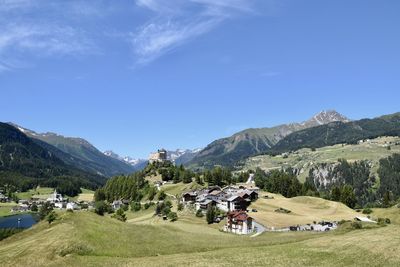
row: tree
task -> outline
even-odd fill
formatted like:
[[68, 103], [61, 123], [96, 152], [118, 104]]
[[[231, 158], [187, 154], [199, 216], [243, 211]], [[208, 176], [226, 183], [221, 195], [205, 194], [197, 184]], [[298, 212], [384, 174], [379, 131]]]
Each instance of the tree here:
[[216, 214], [216, 208], [212, 206], [208, 207], [206, 215], [206, 220], [208, 224], [212, 224], [215, 220]]
[[131, 210], [134, 212], [140, 211], [142, 207], [141, 208], [141, 203], [139, 202], [132, 202], [131, 205]]
[[33, 212], [37, 212], [38, 210], [38, 205], [37, 207], [36, 203], [33, 203], [31, 207], [31, 211]]
[[387, 208], [388, 207], [390, 206], [391, 202], [391, 195], [389, 191], [386, 191], [383, 196], [383, 202], [382, 200], [383, 207]]
[[47, 215], [46, 217], [46, 221], [50, 224], [57, 219], [57, 213], [56, 215], [55, 211], [51, 210]]
[[53, 210], [53, 204], [52, 204], [49, 202], [45, 202], [40, 208], [39, 212], [39, 216], [41, 220], [45, 219], [48, 214]]
[[162, 190], [161, 190], [158, 195], [158, 200], [163, 200], [167, 197], [166, 193]]
[[102, 201], [106, 200], [106, 195], [104, 189], [100, 188], [96, 190], [94, 196], [95, 201]]
[[177, 208], [178, 211], [182, 211], [184, 208], [184, 204], [180, 202], [179, 201]]
[[150, 186], [148, 192], [148, 198], [150, 201], [153, 200], [157, 193], [157, 190], [155, 186]]
[[106, 202], [102, 201], [97, 201], [95, 204], [95, 213], [101, 216], [105, 215], [103, 214], [110, 211], [111, 209], [111, 207]]
[[170, 212], [168, 215], [168, 219], [169, 219], [173, 222], [177, 220], [178, 218], [178, 216], [176, 212]]
[[339, 187], [335, 186], [334, 186], [331, 191], [331, 200], [336, 201], [340, 201], [341, 199], [341, 189]]
[[354, 208], [357, 202], [356, 195], [355, 197], [354, 191], [352, 186], [348, 185], [344, 185], [341, 190], [341, 196], [340, 201], [346, 205], [351, 208]]
[[117, 210], [115, 214], [111, 215], [113, 216], [111, 217], [121, 221], [125, 222], [127, 218], [126, 219], [126, 215], [123, 209], [121, 208]]

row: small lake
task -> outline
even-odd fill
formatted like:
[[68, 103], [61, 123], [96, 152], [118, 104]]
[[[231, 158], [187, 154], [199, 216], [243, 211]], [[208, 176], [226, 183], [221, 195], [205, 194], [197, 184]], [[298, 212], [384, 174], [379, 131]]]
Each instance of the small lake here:
[[24, 229], [32, 227], [35, 224], [39, 221], [38, 217], [36, 215], [28, 214], [18, 214], [14, 215], [5, 217], [0, 217], [0, 229], [3, 228], [20, 228]]

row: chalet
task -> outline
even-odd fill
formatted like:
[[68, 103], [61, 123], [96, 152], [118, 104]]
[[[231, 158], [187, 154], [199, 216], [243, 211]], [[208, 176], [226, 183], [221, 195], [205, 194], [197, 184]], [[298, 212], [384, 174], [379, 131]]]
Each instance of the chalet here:
[[206, 211], [209, 207], [214, 206], [216, 206], [217, 203], [213, 200], [209, 199], [204, 199], [204, 200], [200, 202], [196, 202], [196, 210], [201, 210]]
[[224, 227], [224, 231], [227, 232], [238, 234], [248, 234], [254, 232], [254, 227], [253, 220], [250, 216], [249, 217], [245, 211], [232, 211], [234, 212], [229, 212], [227, 215], [227, 222]]
[[238, 196], [235, 195], [228, 198], [227, 199], [227, 211], [235, 211], [246, 210], [247, 206], [247, 204], [246, 200], [239, 196]]
[[182, 195], [182, 201], [185, 203], [193, 203], [195, 202], [197, 197], [197, 193], [192, 191], [193, 192], [188, 192]]

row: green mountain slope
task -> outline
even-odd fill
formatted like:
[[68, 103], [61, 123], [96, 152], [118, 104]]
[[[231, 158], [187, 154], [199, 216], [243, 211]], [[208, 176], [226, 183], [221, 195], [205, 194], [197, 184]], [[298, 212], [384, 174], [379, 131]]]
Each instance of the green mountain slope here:
[[388, 115], [373, 119], [365, 119], [345, 123], [341, 122], [335, 122], [295, 132], [287, 136], [280, 141], [271, 149], [270, 153], [277, 154], [285, 152], [297, 150], [303, 148], [315, 148], [344, 143], [356, 144], [359, 140], [375, 138], [381, 136], [400, 136], [400, 113], [397, 113]]
[[270, 128], [264, 128], [248, 129], [241, 132], [237, 133], [230, 137], [217, 140], [208, 145], [206, 148], [201, 151], [190, 161], [186, 165], [194, 167], [211, 167], [215, 165], [221, 165], [232, 166], [238, 161], [247, 157], [266, 152], [283, 138], [292, 133], [304, 129], [336, 121], [349, 121], [347, 118], [335, 111], [323, 111], [307, 121], [300, 123], [294, 123], [282, 125]]
[[74, 190], [81, 187], [95, 188], [104, 183], [105, 178], [101, 176], [85, 172], [74, 167], [66, 164], [59, 158], [55, 155], [63, 153], [55, 148], [47, 149], [41, 146], [16, 128], [8, 124], [0, 123], [0, 185], [9, 184], [15, 186], [21, 190], [25, 190], [37, 185], [55, 187], [62, 187], [65, 191]]
[[45, 144], [48, 144], [59, 149], [53, 152], [58, 157], [66, 163], [74, 166], [80, 169], [90, 172], [109, 177], [121, 174], [128, 174], [135, 171], [134, 167], [122, 161], [105, 155], [87, 141], [81, 138], [76, 138], [66, 137], [52, 133], [39, 134], [33, 131], [17, 126], [16, 127], [30, 137], [36, 140], [39, 145], [47, 149], [51, 150], [53, 149]]

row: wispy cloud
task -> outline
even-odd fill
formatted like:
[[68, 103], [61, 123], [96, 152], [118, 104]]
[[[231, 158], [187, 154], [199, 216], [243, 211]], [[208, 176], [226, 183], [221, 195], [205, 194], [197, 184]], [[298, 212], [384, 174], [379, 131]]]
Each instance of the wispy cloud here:
[[150, 21], [141, 26], [136, 32], [132, 33], [134, 51], [137, 57], [137, 63], [141, 64], [145, 64], [150, 62], [169, 52], [177, 47], [190, 41], [212, 30], [225, 20], [232, 18], [241, 14], [248, 14], [254, 11], [254, 0], [173, 0], [169, 1], [161, 0], [136, 0], [138, 6], [153, 12], [153, 16]]
[[[88, 4], [79, 0], [67, 2], [56, 2], [32, 0], [0, 0], [0, 72], [21, 68], [18, 66], [26, 66], [31, 64], [23, 62], [17, 66], [11, 62], [20, 61], [23, 57], [25, 61], [35, 57], [72, 56], [78, 56], [99, 53], [99, 48], [87, 32], [83, 29], [76, 26], [77, 24], [72, 21], [72, 17], [76, 16], [87, 17], [92, 15], [97, 17], [99, 10], [97, 6]], [[64, 13], [69, 14], [69, 19], [66, 19]], [[40, 10], [40, 16], [37, 15]]]

